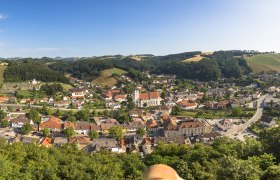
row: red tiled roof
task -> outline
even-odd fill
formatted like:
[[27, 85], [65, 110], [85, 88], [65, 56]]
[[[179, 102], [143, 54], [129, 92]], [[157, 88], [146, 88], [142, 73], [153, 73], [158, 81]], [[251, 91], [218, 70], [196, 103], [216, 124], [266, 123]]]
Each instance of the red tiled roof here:
[[48, 128], [57, 129], [61, 129], [62, 127], [62, 123], [61, 119], [60, 119], [56, 117], [50, 117], [48, 121], [43, 122], [40, 124], [40, 128], [46, 128], [44, 127]]
[[116, 94], [114, 98], [117, 99], [125, 99], [126, 97], [126, 95], [121, 94], [117, 94], [117, 96]]
[[194, 122], [183, 122], [180, 126], [179, 128], [181, 129], [182, 128], [198, 128], [206, 126], [202, 123], [197, 121], [192, 121]]
[[139, 99], [143, 100], [156, 99], [160, 97], [158, 93], [156, 92], [148, 92], [146, 93], [140, 93], [139, 95]]
[[89, 144], [90, 142], [90, 138], [89, 137], [81, 136], [76, 136], [74, 137], [70, 137], [69, 142], [71, 144], [76, 142], [80, 144]]
[[48, 137], [47, 137], [43, 139], [41, 143], [43, 146], [47, 146], [52, 144], [52, 139]]
[[194, 102], [189, 100], [183, 100], [177, 103], [179, 106], [189, 107], [192, 107], [198, 105]]

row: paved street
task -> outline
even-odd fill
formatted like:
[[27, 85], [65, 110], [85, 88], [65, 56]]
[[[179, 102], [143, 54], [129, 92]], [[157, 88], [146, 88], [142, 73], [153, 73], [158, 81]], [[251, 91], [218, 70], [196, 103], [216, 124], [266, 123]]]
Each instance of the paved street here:
[[[247, 133], [249, 132], [244, 133], [244, 131], [247, 131], [247, 128], [253, 124], [261, 118], [263, 110], [263, 105], [264, 99], [269, 95], [263, 95], [258, 99], [257, 108], [255, 115], [244, 124], [239, 125], [232, 128], [228, 130], [225, 134], [226, 136], [231, 137], [236, 137], [241, 140], [245, 139], [244, 138], [244, 135], [249, 134]], [[252, 136], [256, 136], [254, 134], [250, 133]]]

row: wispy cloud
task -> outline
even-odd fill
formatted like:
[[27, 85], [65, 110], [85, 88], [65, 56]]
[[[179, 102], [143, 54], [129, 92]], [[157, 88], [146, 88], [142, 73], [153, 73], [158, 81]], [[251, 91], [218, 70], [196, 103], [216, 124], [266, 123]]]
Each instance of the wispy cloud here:
[[5, 49], [6, 51], [7, 48], [11, 47], [11, 44], [9, 44], [5, 42], [0, 42], [0, 50], [4, 50]]
[[0, 20], [3, 20], [7, 18], [7, 16], [3, 14], [0, 13]]
[[45, 47], [43, 48], [22, 48], [18, 49], [19, 51], [32, 52], [50, 52], [59, 51], [59, 49], [57, 48]]

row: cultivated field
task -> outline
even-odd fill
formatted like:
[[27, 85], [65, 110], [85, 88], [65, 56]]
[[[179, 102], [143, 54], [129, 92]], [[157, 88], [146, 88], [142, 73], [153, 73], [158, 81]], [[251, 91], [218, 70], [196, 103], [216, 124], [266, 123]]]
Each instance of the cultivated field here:
[[274, 70], [280, 72], [280, 54], [259, 54], [261, 55], [257, 55], [247, 58], [248, 65], [252, 68], [254, 72], [269, 71]]

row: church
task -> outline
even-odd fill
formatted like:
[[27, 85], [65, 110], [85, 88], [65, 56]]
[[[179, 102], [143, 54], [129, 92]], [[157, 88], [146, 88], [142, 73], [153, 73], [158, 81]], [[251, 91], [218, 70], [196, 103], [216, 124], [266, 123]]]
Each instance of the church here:
[[160, 105], [161, 100], [162, 100], [159, 94], [157, 93], [159, 92], [152, 92], [140, 93], [139, 89], [134, 91], [133, 99], [136, 107], [143, 107], [156, 106]]

